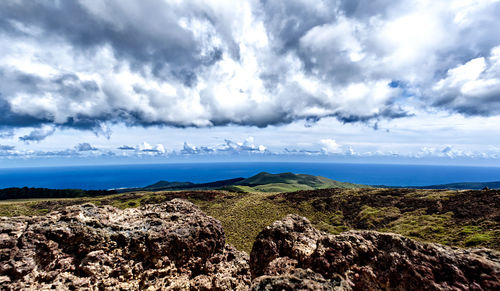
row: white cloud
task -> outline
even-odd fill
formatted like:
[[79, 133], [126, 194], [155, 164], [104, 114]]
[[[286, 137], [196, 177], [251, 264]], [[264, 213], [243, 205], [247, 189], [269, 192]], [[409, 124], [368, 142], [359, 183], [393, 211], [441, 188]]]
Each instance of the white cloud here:
[[341, 145], [338, 144], [335, 140], [331, 139], [323, 139], [319, 142], [323, 145], [322, 150], [327, 154], [331, 154], [340, 153], [341, 151]]
[[446, 77], [437, 82], [433, 88], [433, 92], [438, 96], [437, 103], [441, 105], [469, 115], [479, 114], [492, 115], [500, 113], [500, 81], [500, 45], [492, 49], [488, 57], [478, 57], [449, 70]]
[[8, 145], [4, 145], [0, 144], [0, 151], [10, 151], [15, 150], [15, 146]]
[[98, 149], [87, 143], [81, 143], [74, 147], [78, 151], [95, 151]]
[[266, 146], [262, 145], [255, 145], [253, 137], [248, 137], [242, 142], [236, 142], [232, 140], [226, 139], [224, 144], [220, 144], [212, 146], [196, 146], [191, 144], [187, 142], [184, 142], [183, 147], [180, 153], [189, 155], [194, 154], [229, 154], [252, 153], [264, 153], [268, 152]]
[[[402, 91], [387, 85], [393, 80], [406, 81], [407, 91], [426, 94], [426, 89], [433, 86], [435, 76], [449, 69], [451, 79], [455, 67], [469, 57], [484, 53], [499, 43], [498, 33], [497, 1], [405, 1], [398, 3], [353, 4], [356, 9], [343, 2], [333, 3], [294, 1], [283, 3], [261, 3], [256, 1], [160, 2], [145, 6], [135, 1], [109, 1], [104, 4], [93, 1], [80, 1], [79, 4], [53, 6], [37, 3], [38, 11], [21, 19], [8, 12], [18, 4], [3, 4], [4, 17], [12, 23], [24, 23], [7, 28], [14, 32], [2, 37], [4, 42], [12, 45], [1, 47], [0, 69], [4, 70], [1, 94], [13, 114], [59, 125], [96, 127], [103, 122], [122, 122], [139, 125], [167, 124], [177, 126], [205, 126], [234, 124], [263, 126], [290, 122], [297, 119], [335, 116], [347, 122], [380, 117], [394, 118], [395, 103]], [[498, 71], [490, 70], [490, 77], [462, 87], [466, 95], [484, 95], [498, 86]], [[68, 22], [74, 14], [89, 20], [87, 26], [68, 26], [59, 32], [43, 17], [45, 12]], [[122, 42], [124, 32], [133, 33], [139, 42]], [[476, 112], [481, 115], [486, 108], [468, 101], [468, 107], [480, 107]], [[78, 39], [89, 34], [88, 30], [93, 32], [93, 39]], [[488, 61], [496, 62], [493, 52]], [[90, 23], [100, 23], [100, 27], [93, 27]]]
[[191, 143], [184, 142], [183, 149], [181, 151], [182, 153], [189, 154], [194, 154], [198, 153], [198, 148], [196, 146], [189, 144]]
[[192, 155], [193, 154], [203, 154], [214, 153], [216, 150], [216, 148], [208, 146], [202, 146], [198, 147], [187, 142], [184, 142], [184, 144], [182, 150], [179, 152], [182, 154]]
[[330, 23], [316, 26], [309, 30], [300, 40], [301, 45], [303, 48], [311, 50], [315, 54], [326, 54], [330, 57], [337, 58], [347, 58], [348, 61], [357, 62], [364, 58], [364, 55], [360, 40], [363, 36], [357, 35], [366, 29], [362, 25], [354, 20], [340, 16], [336, 23]]
[[137, 148], [140, 152], [144, 153], [155, 154], [165, 154], [166, 152], [165, 148], [164, 148], [163, 144], [158, 144], [154, 146], [146, 142], [143, 142], [143, 143], [137, 146]]
[[218, 148], [219, 151], [240, 152], [255, 152], [262, 153], [266, 151], [266, 146], [262, 145], [255, 145], [254, 143], [254, 139], [253, 137], [249, 137], [243, 142], [235, 142], [231, 140], [227, 139], [225, 140], [226, 144]]
[[[81, 143], [98, 144], [96, 155], [109, 150], [125, 156], [167, 156], [174, 153], [208, 154], [233, 153], [283, 153], [285, 148], [294, 153], [315, 154], [323, 147], [324, 152], [357, 156], [380, 154], [384, 155], [417, 156], [423, 147], [435, 149], [429, 155], [442, 156], [442, 144], [450, 144], [453, 155], [481, 152], [491, 157], [499, 152], [490, 146], [500, 143], [491, 133], [497, 131], [500, 112], [500, 1], [494, 1], [319, 1], [161, 1], [144, 3], [140, 1], [95, 1], [61, 2], [58, 6], [48, 2], [35, 2], [30, 6], [21, 1], [0, 3], [0, 38], [6, 45], [0, 46], [0, 137], [3, 145], [15, 135], [16, 148], [19, 154], [35, 152], [67, 152], [66, 147]], [[335, 142], [317, 143], [326, 136], [333, 136], [344, 145]], [[81, 129], [92, 129], [99, 136], [85, 133]], [[150, 142], [134, 146], [132, 140]], [[85, 20], [74, 26], [74, 17]], [[58, 19], [58, 27], [46, 19]], [[169, 138], [165, 138], [165, 125], [169, 127]]]

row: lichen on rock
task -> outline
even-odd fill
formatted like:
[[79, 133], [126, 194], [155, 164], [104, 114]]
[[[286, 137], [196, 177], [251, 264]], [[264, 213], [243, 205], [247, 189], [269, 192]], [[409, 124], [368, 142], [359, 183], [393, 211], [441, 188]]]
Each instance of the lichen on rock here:
[[102, 289], [117, 290], [172, 289], [245, 290], [250, 282], [250, 278], [247, 255], [225, 244], [223, 228], [217, 220], [207, 216], [191, 203], [177, 199], [163, 204], [151, 205], [138, 209], [120, 210], [109, 206], [99, 207], [89, 204], [68, 207], [64, 210], [39, 217], [0, 218], [0, 282], [5, 288], [14, 290], [23, 289], [39, 290], [44, 289]]
[[43, 216], [0, 218], [0, 289], [7, 290], [247, 290], [481, 290], [500, 290], [500, 253], [487, 249], [460, 249], [419, 242], [394, 234], [369, 231], [349, 231], [336, 236], [316, 230], [306, 218], [291, 214], [265, 228], [256, 238], [250, 257], [226, 243], [223, 229], [220, 223], [189, 202], [177, 198], [168, 202], [123, 210], [108, 206], [99, 207], [92, 204], [73, 206]]
[[[253, 288], [257, 290], [275, 290], [264, 287], [274, 284], [290, 286], [290, 282], [296, 282], [295, 287], [306, 290], [500, 290], [500, 264], [498, 252], [486, 249], [468, 250], [447, 247], [435, 244], [417, 242], [396, 234], [371, 231], [350, 231], [335, 235], [317, 232], [306, 218], [295, 215], [290, 215], [282, 220], [274, 223], [259, 234], [254, 244], [250, 258], [251, 271], [254, 277]], [[286, 287], [285, 290], [293, 290], [294, 287]]]

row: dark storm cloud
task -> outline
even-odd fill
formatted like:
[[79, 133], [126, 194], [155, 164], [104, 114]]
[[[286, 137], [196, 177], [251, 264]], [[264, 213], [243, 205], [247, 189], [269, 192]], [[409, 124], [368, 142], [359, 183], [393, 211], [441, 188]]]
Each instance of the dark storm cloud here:
[[395, 2], [390, 0], [344, 0], [339, 2], [339, 9], [344, 12], [345, 15], [349, 17], [362, 18], [373, 17], [374, 15], [385, 16], [388, 8], [395, 5]]
[[[413, 15], [411, 9], [420, 7], [409, 1], [396, 2], [384, 0], [308, 1], [293, 0], [284, 2], [275, 0], [261, 1], [267, 30], [275, 40], [273, 44], [283, 53], [295, 52], [302, 61], [308, 72], [339, 83], [347, 83], [355, 81], [366, 81], [374, 78], [395, 77], [391, 68], [367, 68], [367, 60], [361, 62], [349, 60], [347, 53], [352, 50], [348, 43], [357, 41], [364, 52], [379, 58], [387, 56], [387, 50], [395, 49], [376, 39], [377, 29], [381, 29], [385, 24], [406, 16], [417, 16], [418, 11]], [[500, 14], [500, 3], [491, 3], [491, 5], [467, 8], [456, 14], [437, 11], [435, 17], [442, 17], [441, 22], [442, 28], [458, 35], [449, 35], [449, 43], [432, 52], [443, 67], [433, 68], [437, 77], [452, 66], [465, 62], [479, 55], [487, 55], [492, 48], [499, 45], [500, 26], [498, 21]], [[457, 18], [469, 14], [477, 13], [476, 19], [467, 19], [466, 25], [456, 25]], [[432, 29], [427, 36], [430, 43], [435, 38]], [[277, 80], [271, 73], [267, 76]], [[369, 22], [378, 21], [376, 26]], [[387, 38], [387, 43], [394, 41]], [[435, 57], [429, 54], [428, 58]], [[346, 22], [346, 27], [341, 26]]]
[[346, 114], [342, 114], [342, 113], [334, 115], [338, 120], [344, 123], [359, 123], [357, 122], [365, 123], [369, 121], [376, 120], [380, 120], [381, 118], [390, 119], [394, 119], [408, 117], [413, 116], [413, 114], [407, 112], [399, 107], [390, 106], [389, 104], [380, 112], [375, 114], [364, 116], [352, 115]]
[[[0, 68], [0, 83], [2, 92], [0, 95], [0, 124], [18, 127], [37, 126], [41, 124], [51, 124], [56, 122], [59, 114], [70, 113], [62, 120], [57, 123], [62, 126], [86, 129], [97, 129], [101, 122], [110, 120], [108, 116], [99, 115], [99, 111], [91, 112], [85, 114], [81, 113], [73, 114], [69, 111], [68, 104], [74, 103], [91, 102], [100, 94], [100, 89], [94, 81], [88, 81], [80, 80], [75, 74], [65, 74], [45, 79], [34, 75], [6, 68]], [[53, 110], [40, 110], [40, 104], [32, 102], [30, 97], [14, 105], [7, 100], [13, 100], [18, 94], [33, 95], [38, 95], [49, 94], [53, 96], [57, 96], [59, 100], [52, 99]]]
[[480, 94], [465, 94], [461, 92], [457, 92], [454, 94], [450, 92], [447, 92], [443, 95], [441, 95], [437, 102], [434, 103], [435, 106], [440, 107], [453, 109], [455, 111], [463, 114], [467, 116], [491, 116], [500, 114], [500, 85], [485, 92], [481, 92]]
[[36, 126], [44, 122], [49, 122], [49, 120], [44, 120], [43, 118], [39, 118], [25, 114], [19, 114], [12, 112], [11, 107], [7, 100], [2, 99], [2, 94], [0, 94], [0, 125], [3, 127], [11, 126], [14, 127], [23, 127]]
[[32, 131], [27, 135], [19, 137], [19, 140], [24, 142], [26, 143], [35, 142], [39, 142], [43, 140], [54, 133], [56, 129], [52, 128], [40, 128]]
[[[494, 48], [500, 45], [500, 3], [471, 2], [464, 6], [449, 4], [431, 5], [424, 1], [357, 0], [353, 1], [292, 0], [288, 1], [183, 1], [177, 2], [145, 0], [136, 1], [0, 1], [0, 8], [0, 58], [0, 128], [53, 126], [92, 130], [109, 136], [106, 124], [121, 123], [131, 126], [166, 126], [189, 127], [222, 126], [230, 124], [263, 127], [305, 120], [308, 127], [323, 117], [335, 117], [344, 123], [361, 122], [372, 124], [378, 120], [408, 117], [405, 97], [414, 97], [425, 105], [468, 115], [500, 115], [499, 92], [500, 66]], [[450, 71], [480, 56], [486, 59], [485, 69], [472, 80], [457, 79]], [[26, 142], [40, 140], [44, 136], [34, 132], [19, 139]]]
[[273, 44], [280, 52], [284, 53], [289, 50], [293, 50], [297, 48], [300, 40], [308, 30], [316, 26], [331, 22], [337, 18], [338, 12], [336, 1], [314, 1], [310, 2], [297, 0], [284, 1], [274, 0], [261, 0], [262, 8], [264, 15], [264, 20], [267, 30], [277, 40]]
[[457, 112], [470, 116], [478, 115], [487, 116], [500, 114], [500, 47], [496, 47], [487, 56], [476, 58], [449, 70], [444, 78], [441, 79], [433, 89], [436, 96], [433, 105], [439, 107], [450, 108]]
[[[358, 9], [365, 6], [358, 2], [362, 1], [312, 1], [310, 2], [298, 0], [285, 1], [269, 0], [271, 1], [262, 1], [267, 31], [276, 40], [273, 44], [279, 52], [283, 54], [291, 52], [295, 52], [304, 64], [305, 68], [310, 74], [315, 70], [316, 74], [321, 72], [337, 82], [351, 82], [355, 80], [362, 80], [363, 74], [362, 68], [346, 60], [346, 56], [342, 53], [334, 50], [337, 42], [343, 42], [343, 40], [337, 40], [328, 46], [327, 50], [334, 53], [319, 53], [306, 47], [301, 46], [301, 42], [307, 34], [313, 30], [324, 26], [338, 23], [339, 19], [349, 10], [349, 14], [357, 14]], [[379, 13], [381, 7], [374, 7], [369, 9], [372, 14], [371, 15]], [[321, 71], [317, 71], [318, 67]]]
[[[23, 33], [17, 24], [21, 22], [23, 26], [32, 26], [43, 30], [41, 37], [53, 41], [63, 38], [70, 42], [74, 48], [83, 50], [92, 55], [93, 49], [106, 44], [110, 45], [117, 57], [129, 59], [132, 67], [143, 71], [145, 63], [151, 65], [152, 71], [158, 77], [178, 76], [184, 78], [191, 73], [205, 61], [211, 61], [210, 56], [208, 60], [199, 55], [200, 45], [194, 40], [191, 32], [179, 26], [177, 13], [176, 9], [161, 1], [146, 0], [136, 3], [117, 1], [109, 1], [96, 8], [102, 11], [93, 11], [77, 1], [23, 1], [19, 2], [3, 1], [0, 5], [0, 17], [5, 20], [1, 28], [4, 32], [15, 35]], [[117, 22], [110, 21], [103, 17], [113, 17], [105, 14], [101, 17], [95, 13], [114, 11]], [[165, 76], [166, 70], [170, 73]]]
[[[136, 125], [149, 126], [162, 125], [183, 126], [178, 122], [174, 121], [168, 122], [157, 120], [148, 120], [141, 110], [131, 110], [127, 108], [128, 104], [121, 100], [124, 96], [109, 87], [102, 88], [94, 81], [86, 81], [73, 74], [58, 75], [50, 78], [43, 78], [33, 75], [7, 69], [0, 68], [3, 77], [0, 81], [1, 89], [3, 93], [0, 97], [0, 124], [4, 125], [21, 127], [36, 126], [43, 124], [56, 124], [61, 127], [67, 127], [79, 129], [89, 129], [99, 134], [107, 134], [102, 127], [105, 122], [115, 123], [122, 122], [128, 125]], [[31, 102], [33, 98], [29, 97], [24, 98], [13, 107], [8, 101], [14, 99], [18, 94], [27, 96], [47, 94], [51, 95], [50, 101], [52, 106], [48, 109], [40, 109], [40, 104]], [[88, 103], [89, 110], [80, 110], [82, 103]], [[154, 95], [154, 92], [136, 90], [136, 92]], [[70, 108], [76, 108], [75, 112]]]

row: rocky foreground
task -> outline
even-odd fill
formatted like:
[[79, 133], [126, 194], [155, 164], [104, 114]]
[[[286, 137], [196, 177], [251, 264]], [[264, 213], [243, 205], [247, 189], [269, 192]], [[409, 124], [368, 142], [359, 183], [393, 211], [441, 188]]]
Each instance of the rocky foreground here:
[[206, 215], [194, 205], [183, 200], [175, 199], [169, 202], [132, 209], [120, 210], [109, 206], [99, 207], [89, 204], [68, 207], [64, 210], [37, 217], [0, 218], [0, 285], [2, 290], [41, 290], [46, 289], [69, 290], [249, 290], [488, 290], [500, 290], [500, 253], [487, 249], [464, 250], [417, 242], [398, 235], [366, 231], [352, 231], [337, 235], [331, 235], [318, 231], [304, 218], [292, 215], [274, 223], [262, 231], [257, 238], [250, 256], [226, 244], [223, 228], [218, 221]]

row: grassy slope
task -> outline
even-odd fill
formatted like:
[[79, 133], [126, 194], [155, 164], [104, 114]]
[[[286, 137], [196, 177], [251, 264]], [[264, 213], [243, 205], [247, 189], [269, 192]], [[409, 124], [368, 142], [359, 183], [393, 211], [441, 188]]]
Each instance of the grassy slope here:
[[303, 174], [283, 173], [277, 174], [273, 174], [263, 172], [239, 182], [235, 184], [250, 187], [252, 191], [267, 192], [289, 192], [303, 190], [321, 189], [330, 188], [366, 188], [368, 186], [336, 181], [323, 177]]
[[262, 172], [254, 176], [245, 179], [239, 178], [196, 184], [189, 182], [175, 182], [161, 181], [143, 188], [126, 189], [120, 190], [122, 193], [132, 191], [162, 191], [185, 190], [225, 190], [239, 192], [291, 192], [293, 191], [332, 188], [370, 188], [369, 186], [335, 181], [324, 177], [301, 174], [286, 173], [274, 174]]
[[10, 202], [0, 202], [0, 214], [9, 216], [16, 215], [37, 215], [72, 204], [91, 202], [99, 205], [108, 204], [121, 208], [136, 207], [141, 205], [166, 201], [176, 197], [186, 198], [196, 204], [208, 214], [220, 220], [224, 227], [228, 243], [248, 252], [255, 237], [264, 227], [290, 213], [294, 213], [308, 217], [317, 228], [335, 234], [350, 229], [372, 229], [382, 231], [399, 233], [419, 240], [435, 242], [453, 246], [466, 247], [482, 246], [500, 249], [500, 226], [499, 215], [500, 191], [455, 191], [404, 189], [323, 189], [325, 190], [303, 191], [288, 193], [266, 193], [260, 192], [240, 193], [221, 191], [140, 192], [120, 194], [96, 198]]
[[145, 189], [150, 188], [152, 189], [156, 188], [160, 188], [165, 187], [165, 188], [169, 187], [170, 188], [179, 187], [183, 187], [193, 185], [193, 183], [189, 182], [171, 182], [162, 180], [150, 185], [149, 185], [143, 188]]

